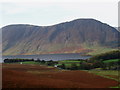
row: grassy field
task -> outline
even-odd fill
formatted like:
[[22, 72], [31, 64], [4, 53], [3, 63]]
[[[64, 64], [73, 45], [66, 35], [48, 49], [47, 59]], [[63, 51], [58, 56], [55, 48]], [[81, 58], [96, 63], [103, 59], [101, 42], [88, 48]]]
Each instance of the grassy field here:
[[63, 61], [59, 61], [59, 63], [80, 63], [82, 61], [74, 60], [61, 60]]
[[116, 86], [114, 87], [109, 87], [112, 88], [120, 88], [120, 86]]
[[112, 59], [103, 61], [105, 63], [116, 62], [120, 61], [118, 60], [120, 59]]
[[118, 85], [114, 87], [109, 87], [112, 88], [120, 88], [120, 83], [119, 85], [120, 81], [120, 74], [119, 76], [120, 72], [116, 70], [97, 70], [99, 71], [95, 70], [90, 70], [87, 72], [91, 73], [101, 76], [105, 78], [111, 79], [117, 81], [118, 81]]
[[120, 77], [119, 75], [119, 71], [115, 70], [90, 70], [87, 72], [92, 73], [102, 76], [106, 78], [108, 78], [118, 81]]
[[[68, 68], [72, 66], [72, 63], [64, 63], [66, 68]], [[75, 64], [78, 66], [80, 66], [80, 64]], [[57, 64], [58, 66], [63, 64]]]
[[32, 61], [28, 61], [26, 62], [22, 62], [22, 64], [41, 64], [38, 62]]
[[[57, 63], [58, 66], [64, 64], [65, 64], [66, 68], [71, 67], [71, 66], [74, 62], [77, 66], [81, 66], [80, 65], [79, 63], [82, 61], [70, 60], [64, 60], [62, 61], [58, 61], [58, 65]], [[20, 63], [25, 64], [43, 64], [40, 62], [30, 61], [26, 61], [24, 62], [14, 62], [17, 64], [22, 64]], [[47, 62], [45, 62], [44, 65], [47, 65]], [[10, 64], [9, 62], [8, 64]], [[12, 63], [11, 62], [11, 64], [12, 64]]]
[[59, 65], [57, 66], [64, 64], [66, 68], [68, 68], [72, 66], [72, 64], [77, 64], [75, 65], [80, 66], [80, 62], [82, 61], [76, 60], [63, 60], [61, 61], [57, 61], [60, 63], [56, 65]]

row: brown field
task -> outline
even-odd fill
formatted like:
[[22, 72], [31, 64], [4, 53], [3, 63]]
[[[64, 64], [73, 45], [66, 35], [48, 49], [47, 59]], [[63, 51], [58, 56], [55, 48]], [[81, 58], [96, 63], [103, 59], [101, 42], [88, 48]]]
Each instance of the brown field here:
[[118, 82], [110, 79], [104, 78], [100, 76], [94, 75], [96, 74], [89, 73], [85, 71], [76, 70], [74, 71], [62, 70], [56, 69], [58, 68], [44, 66], [34, 65], [29, 65], [11, 64], [3, 64], [3, 77], [2, 82], [3, 88], [106, 88], [119, 85], [118, 84]]

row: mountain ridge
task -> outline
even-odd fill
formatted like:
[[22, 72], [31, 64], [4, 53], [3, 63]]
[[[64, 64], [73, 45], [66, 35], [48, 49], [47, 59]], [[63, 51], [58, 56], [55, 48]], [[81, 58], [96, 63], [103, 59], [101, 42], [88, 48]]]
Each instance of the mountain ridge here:
[[[119, 32], [113, 27], [111, 27], [111, 26], [94, 19], [76, 19], [76, 20], [65, 22], [50, 26], [37, 26], [26, 24], [19, 24], [9, 25], [2, 28], [3, 38], [3, 54], [6, 55], [26, 55], [30, 54], [30, 55], [34, 54], [38, 54], [57, 53], [75, 53], [86, 52], [95, 51], [93, 50], [85, 47], [88, 46], [88, 47], [91, 46], [110, 47], [111, 48], [116, 47], [118, 39], [118, 34]], [[112, 45], [108, 45], [111, 44], [112, 42]]]
[[[39, 25], [27, 24], [12, 24], [6, 25], [1, 28], [3, 28], [7, 26], [11, 26], [22, 25], [34, 26], [38, 27], [36, 26], [41, 27], [45, 28], [43, 27], [49, 27], [58, 25], [72, 22], [82, 20], [91, 20], [104, 24], [106, 24], [109, 26], [113, 27], [111, 26], [111, 25], [108, 24], [106, 23], [104, 23], [96, 19], [90, 18], [83, 18], [81, 19], [80, 17], [79, 19], [69, 20], [71, 21], [66, 21], [59, 23], [51, 25]], [[117, 27], [114, 27], [112, 28], [115, 28], [117, 31]]]

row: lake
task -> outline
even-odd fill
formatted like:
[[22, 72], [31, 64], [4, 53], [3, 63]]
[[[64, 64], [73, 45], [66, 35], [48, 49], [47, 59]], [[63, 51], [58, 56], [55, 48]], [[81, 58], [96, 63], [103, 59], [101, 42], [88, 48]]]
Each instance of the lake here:
[[81, 56], [81, 54], [79, 53], [73, 53], [71, 54], [48, 54], [34, 55], [23, 55], [9, 56], [4, 56], [3, 55], [2, 60], [9, 58], [7, 59], [14, 59], [18, 58], [25, 59], [33, 59], [37, 60], [39, 58], [41, 60], [49, 61], [50, 60], [56, 61], [60, 60], [64, 60], [75, 59], [87, 59], [91, 57], [89, 56]]

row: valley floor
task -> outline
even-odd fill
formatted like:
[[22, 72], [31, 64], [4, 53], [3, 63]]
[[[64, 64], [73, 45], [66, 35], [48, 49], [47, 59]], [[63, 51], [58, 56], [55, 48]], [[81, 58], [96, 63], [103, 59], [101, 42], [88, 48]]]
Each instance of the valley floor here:
[[91, 73], [87, 72], [89, 71], [72, 70], [64, 70], [53, 67], [44, 66], [40, 65], [28, 64], [29, 65], [19, 64], [3, 64], [2, 68], [3, 72], [2, 75], [3, 77], [2, 82], [3, 88], [107, 88], [111, 87], [118, 86], [118, 82], [114, 80], [107, 78]]

